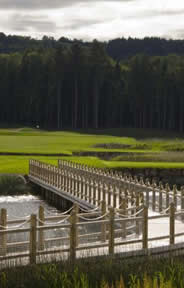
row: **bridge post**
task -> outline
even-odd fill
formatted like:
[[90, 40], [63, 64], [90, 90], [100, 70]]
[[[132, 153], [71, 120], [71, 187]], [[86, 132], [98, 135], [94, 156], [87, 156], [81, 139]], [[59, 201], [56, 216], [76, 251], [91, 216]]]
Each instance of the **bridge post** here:
[[99, 182], [98, 185], [98, 205], [100, 205], [102, 199], [101, 198], [102, 193], [103, 189], [103, 186], [101, 182]]
[[[102, 228], [101, 233], [101, 241], [104, 242], [106, 241], [106, 223], [102, 223], [102, 227], [101, 230]], [[106, 203], [103, 199], [101, 202], [101, 206], [102, 216], [106, 214]], [[102, 219], [104, 220], [107, 218], [105, 217]]]
[[55, 172], [54, 170], [55, 174], [55, 181], [54, 185], [57, 189], [58, 183], [58, 169], [59, 168], [55, 167]]
[[111, 195], [112, 189], [111, 185], [108, 185], [108, 205], [110, 208], [111, 204]]
[[55, 187], [56, 186], [55, 181], [56, 183], [56, 168], [57, 167], [53, 166], [53, 186]]
[[42, 171], [43, 167], [43, 163], [41, 161], [39, 165], [40, 165], [40, 179], [42, 182], [43, 178], [42, 180], [43, 174], [43, 169]]
[[174, 200], [173, 198], [174, 201], [175, 211], [177, 210], [177, 186], [175, 185], [173, 185], [173, 196]]
[[120, 184], [119, 187], [119, 192], [118, 196], [119, 200], [119, 208], [121, 208], [122, 198], [122, 192], [123, 190]]
[[36, 215], [32, 214], [31, 216], [30, 223], [30, 264], [36, 264], [36, 233], [37, 219]]
[[156, 203], [156, 199], [155, 186], [153, 186], [152, 195], [152, 210], [155, 211], [155, 206], [157, 205], [155, 205]]
[[93, 182], [93, 204], [96, 205], [96, 197], [97, 183], [95, 179]]
[[175, 234], [174, 236], [175, 232], [175, 208], [174, 203], [171, 203], [170, 206], [170, 245], [175, 244]]
[[30, 158], [29, 162], [29, 166], [28, 171], [29, 171], [28, 174], [32, 176], [33, 176], [32, 173], [32, 166], [33, 168], [32, 164], [32, 160]]
[[[1, 247], [0, 254], [1, 256], [5, 256], [7, 251], [7, 235], [6, 233], [2, 233], [1, 235], [0, 233], [0, 243]], [[0, 228], [0, 230], [6, 230], [7, 226], [7, 210], [5, 209], [1, 209], [1, 213], [0, 224], [1, 227]]]
[[148, 247], [148, 207], [144, 206], [143, 215], [143, 226], [142, 224], [143, 232], [142, 230], [143, 239], [142, 237], [143, 243], [143, 249], [147, 249]]
[[55, 186], [55, 168], [52, 164], [51, 168], [52, 166], [52, 186]]
[[162, 182], [159, 182], [159, 212], [163, 211], [162, 210], [162, 197], [163, 199], [162, 195], [162, 191], [163, 187]]
[[[122, 212], [120, 212], [124, 218], [125, 216], [126, 218], [127, 210], [126, 212], [127, 203], [125, 198], [121, 198], [121, 208]], [[122, 221], [122, 238], [126, 238], [126, 221]]]
[[146, 206], [149, 207], [149, 191], [147, 187], [146, 192]]
[[165, 187], [166, 193], [166, 208], [170, 207], [169, 206], [169, 202], [170, 196], [169, 195], [170, 191], [170, 187], [168, 183], [167, 182]]
[[45, 167], [45, 181], [48, 185], [48, 164], [46, 164]]
[[82, 184], [81, 188], [81, 192], [84, 196], [84, 200], [86, 201], [90, 201], [88, 199], [88, 191], [86, 183], [88, 180], [89, 179], [85, 179], [85, 177], [83, 173], [82, 172], [81, 179], [81, 186]]
[[145, 203], [144, 198], [144, 193], [142, 192], [140, 192], [140, 200], [142, 205], [144, 205], [144, 201]]
[[74, 208], [71, 212], [70, 221], [71, 226], [70, 231], [70, 259], [72, 263], [74, 263], [76, 258], [76, 254], [77, 240], [77, 212], [75, 206]]
[[182, 186], [181, 189], [181, 209], [184, 210], [184, 186]]
[[59, 167], [57, 170], [56, 183], [56, 188], [59, 189]]
[[71, 194], [74, 195], [74, 175], [72, 170], [71, 175], [71, 181], [70, 179], [71, 185], [70, 183]]
[[[130, 203], [131, 201], [131, 208], [133, 208], [135, 205], [135, 196], [133, 191], [131, 191], [130, 195], [131, 199]], [[133, 209], [131, 209], [131, 215], [133, 215], [136, 210], [135, 208], [135, 210]]]
[[128, 189], [125, 189], [125, 197], [127, 205], [128, 208], [129, 205], [129, 193]]
[[114, 184], [113, 189], [113, 207], [115, 210], [117, 203], [117, 196], [116, 191], [116, 187]]
[[85, 196], [86, 202], [87, 200], [90, 204], [89, 193], [89, 178], [87, 177], [86, 179], [83, 175], [84, 186]]
[[62, 190], [63, 188], [63, 170], [60, 169], [59, 175], [60, 173], [59, 178], [59, 189]]
[[104, 200], [106, 204], [106, 197], [107, 191], [107, 187], [105, 183], [103, 183], [103, 187], [102, 196], [103, 202]]
[[30, 159], [29, 166], [29, 174], [34, 177], [35, 175], [35, 167], [34, 160]]
[[70, 170], [69, 172], [68, 185], [69, 192], [72, 196], [72, 174]]
[[42, 181], [46, 182], [45, 181], [45, 163], [42, 163]]
[[92, 198], [92, 185], [93, 187], [92, 183], [92, 179], [90, 177], [89, 182], [89, 203], [92, 204], [93, 203]]
[[54, 168], [51, 164], [51, 185], [54, 186]]
[[73, 176], [73, 195], [76, 196], [77, 196], [76, 191], [77, 181], [76, 177], [77, 177], [75, 173]]
[[80, 185], [80, 176], [78, 173], [76, 178], [77, 180], [77, 188], [76, 186], [77, 192], [77, 196], [79, 199], [83, 199], [81, 198], [82, 194], [81, 196]]
[[[136, 198], [136, 213], [138, 213], [140, 208], [139, 205], [139, 195], [137, 195]], [[139, 220], [136, 220], [136, 235], [139, 235], [140, 231], [139, 230]], [[138, 216], [139, 218], [139, 215], [135, 215]]]
[[82, 200], [83, 198], [86, 202], [87, 201], [86, 194], [86, 192], [84, 184], [84, 178], [82, 172], [80, 176], [81, 182], [80, 181], [81, 185], [81, 194]]
[[49, 186], [51, 182], [50, 171], [50, 165], [48, 165], [48, 170], [47, 175], [48, 173], [47, 177], [48, 175], [47, 179], [48, 177], [48, 184]]
[[[40, 250], [44, 250], [44, 232], [43, 230], [39, 230], [38, 237], [38, 249]], [[44, 219], [45, 221], [44, 212], [44, 208], [45, 207], [41, 206], [39, 208], [39, 226], [44, 226]]]
[[115, 230], [114, 219], [115, 214], [114, 212], [114, 208], [111, 207], [109, 210], [109, 254], [112, 255], [114, 254], [114, 239], [115, 233], [114, 228]]
[[63, 170], [63, 187], [62, 187], [64, 192], [65, 190], [66, 192], [66, 188], [67, 176], [66, 175], [67, 171], [65, 170]]
[[71, 194], [70, 187], [70, 172], [68, 169], [67, 174], [67, 186], [66, 184], [67, 188], [66, 189], [67, 193]]
[[50, 165], [49, 168], [49, 177], [50, 175], [49, 180], [51, 187], [52, 185], [52, 165]]

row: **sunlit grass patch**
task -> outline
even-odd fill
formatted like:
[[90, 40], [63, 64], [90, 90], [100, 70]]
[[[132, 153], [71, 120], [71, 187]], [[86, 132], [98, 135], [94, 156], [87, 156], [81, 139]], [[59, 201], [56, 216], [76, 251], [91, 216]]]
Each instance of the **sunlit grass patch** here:
[[[0, 173], [13, 173], [28, 174], [28, 159], [34, 158], [51, 163], [56, 164], [58, 159], [64, 154], [72, 157], [66, 159], [92, 166], [102, 168], [123, 168], [127, 167], [132, 168], [184, 168], [184, 142], [183, 138], [178, 138], [168, 133], [163, 135], [163, 139], [161, 132], [157, 138], [155, 132], [132, 129], [91, 130], [87, 131], [78, 130], [76, 131], [53, 131], [41, 130], [34, 128], [18, 127], [7, 129], [0, 129], [0, 154], [5, 153], [19, 153], [23, 156], [0, 156]], [[126, 153], [122, 155], [116, 155], [109, 157], [109, 161], [103, 160], [108, 157], [97, 158], [95, 152], [107, 153], [111, 152]], [[78, 152], [89, 152], [95, 153], [88, 155], [93, 157], [83, 157], [79, 155], [75, 157], [71, 154]], [[26, 154], [37, 154], [37, 156], [25, 155]], [[51, 154], [56, 154], [52, 158]]]

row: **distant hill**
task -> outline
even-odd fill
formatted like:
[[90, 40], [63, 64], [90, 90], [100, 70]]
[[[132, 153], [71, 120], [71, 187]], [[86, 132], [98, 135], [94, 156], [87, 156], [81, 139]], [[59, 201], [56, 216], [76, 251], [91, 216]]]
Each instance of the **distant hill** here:
[[[151, 56], [165, 56], [171, 54], [184, 55], [184, 40], [168, 40], [160, 38], [152, 37], [147, 37], [143, 39], [131, 38], [126, 39], [124, 38], [120, 38], [114, 39], [104, 43], [108, 55], [114, 59], [119, 60], [126, 59], [133, 56], [137, 54], [145, 54]], [[80, 40], [76, 39], [72, 40], [65, 37], [61, 37], [60, 39], [56, 40], [52, 37], [45, 36], [40, 40], [34, 39], [30, 37], [11, 35], [6, 35], [1, 32], [0, 35], [0, 53], [10, 53], [21, 52], [27, 49], [37, 49], [54, 48], [62, 46], [66, 47], [71, 45], [77, 42], [83, 46], [90, 46], [92, 42], [87, 42]]]
[[130, 38], [126, 39], [124, 38], [115, 39], [108, 42], [107, 47], [107, 53], [113, 58], [117, 60], [119, 60], [127, 58], [133, 56], [137, 54], [145, 54], [151, 56], [166, 56], [170, 54], [184, 55], [184, 40], [168, 40], [160, 38], [149, 38], [147, 37], [143, 39], [136, 39]]

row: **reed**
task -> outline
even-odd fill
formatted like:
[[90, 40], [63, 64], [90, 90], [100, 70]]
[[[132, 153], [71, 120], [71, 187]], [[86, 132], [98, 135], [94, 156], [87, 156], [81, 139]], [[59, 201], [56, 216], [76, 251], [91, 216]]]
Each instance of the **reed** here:
[[184, 280], [183, 276], [184, 270], [184, 258], [179, 258], [175, 259], [171, 258], [164, 261], [162, 260], [156, 260], [149, 258], [145, 260], [138, 259], [131, 261], [105, 258], [99, 261], [97, 259], [91, 262], [87, 262], [87, 260], [81, 260], [77, 261], [75, 267], [71, 266], [69, 262], [64, 262], [38, 265], [32, 265], [8, 269], [0, 271], [0, 288], [18, 288], [23, 287], [30, 288], [34, 287], [41, 288], [41, 287], [48, 288], [172, 288], [184, 288]]

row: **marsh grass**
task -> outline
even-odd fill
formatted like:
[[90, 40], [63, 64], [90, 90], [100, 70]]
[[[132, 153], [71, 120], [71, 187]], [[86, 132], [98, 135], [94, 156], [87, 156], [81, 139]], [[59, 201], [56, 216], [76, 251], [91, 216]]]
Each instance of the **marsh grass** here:
[[68, 261], [57, 263], [35, 265], [5, 269], [0, 271], [0, 287], [3, 288], [30, 288], [34, 287], [39, 288], [119, 288], [184, 288], [184, 262], [183, 258], [162, 260], [144, 259], [124, 260], [126, 259], [113, 259], [105, 258], [103, 259], [94, 259], [91, 261], [85, 259], [77, 261], [74, 266]]

